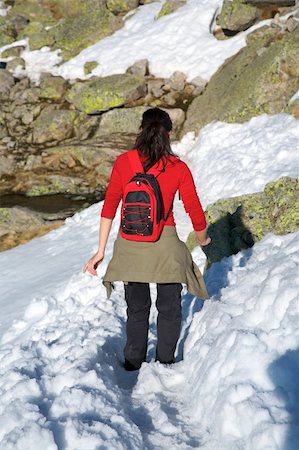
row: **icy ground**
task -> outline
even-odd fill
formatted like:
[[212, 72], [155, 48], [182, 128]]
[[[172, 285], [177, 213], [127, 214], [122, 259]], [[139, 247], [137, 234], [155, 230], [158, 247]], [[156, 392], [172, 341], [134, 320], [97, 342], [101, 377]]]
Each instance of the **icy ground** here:
[[[84, 263], [96, 249], [100, 207], [96, 204], [66, 220], [63, 227], [21, 246], [0, 254], [1, 285], [0, 290], [1, 323], [0, 372], [0, 450], [30, 450], [163, 449], [170, 447], [182, 450], [196, 448], [207, 450], [297, 450], [299, 409], [298, 400], [299, 355], [298, 308], [298, 232], [282, 237], [270, 235], [251, 249], [217, 263], [206, 273], [206, 282], [212, 298], [202, 306], [202, 302], [186, 293], [183, 297], [183, 326], [177, 354], [178, 363], [170, 369], [154, 362], [156, 309], [152, 308], [148, 363], [144, 364], [139, 373], [126, 373], [121, 366], [125, 334], [125, 307], [121, 282], [109, 301], [100, 280], [109, 259], [119, 223], [114, 222], [105, 260], [98, 270], [99, 277], [94, 278], [80, 272]], [[296, 152], [299, 135], [298, 121], [286, 114], [274, 116], [261, 116], [241, 125], [216, 123], [208, 125], [197, 139], [190, 133], [174, 149], [190, 164], [203, 205], [221, 198], [261, 190], [266, 183], [283, 175], [297, 176]], [[191, 229], [190, 222], [177, 201], [175, 208], [178, 231], [183, 239]], [[205, 255], [198, 249], [193, 252], [194, 260], [202, 267]]]

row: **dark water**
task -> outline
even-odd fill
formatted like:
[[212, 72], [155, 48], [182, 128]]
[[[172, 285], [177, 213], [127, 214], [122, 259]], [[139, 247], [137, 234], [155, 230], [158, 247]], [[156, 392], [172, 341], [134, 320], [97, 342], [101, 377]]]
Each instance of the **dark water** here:
[[87, 207], [94, 203], [98, 202], [104, 198], [100, 195], [96, 196], [86, 196], [57, 194], [41, 196], [29, 197], [18, 194], [8, 194], [6, 195], [0, 196], [0, 207], [7, 207], [20, 206], [25, 207], [37, 212], [52, 214], [62, 214], [68, 216], [73, 214], [77, 211]]

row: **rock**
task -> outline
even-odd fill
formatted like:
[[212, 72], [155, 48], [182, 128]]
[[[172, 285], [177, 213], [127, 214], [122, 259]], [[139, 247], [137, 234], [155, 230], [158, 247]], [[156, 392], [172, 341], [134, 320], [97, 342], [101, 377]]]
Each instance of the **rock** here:
[[[205, 213], [209, 224], [208, 232], [212, 239], [212, 243], [202, 249], [207, 255], [208, 261], [208, 268], [213, 262], [220, 261], [223, 257], [238, 253], [241, 250], [251, 247], [255, 242], [261, 240], [267, 233], [282, 234], [286, 234], [296, 231], [299, 227], [299, 180], [286, 177], [284, 177], [274, 182], [268, 183], [265, 187], [264, 192], [235, 197], [218, 201], [212, 205], [208, 206]], [[191, 233], [187, 240], [189, 248], [195, 247], [195, 234]]]
[[74, 122], [76, 118], [76, 112], [72, 111], [64, 110], [55, 110], [53, 111], [45, 109], [37, 119], [32, 123], [33, 129], [33, 143], [38, 144], [42, 144], [47, 142], [56, 141], [62, 141], [74, 136]]
[[142, 78], [128, 74], [124, 74], [122, 75], [113, 75], [86, 82], [76, 83], [70, 90], [66, 98], [71, 103], [79, 110], [89, 114], [105, 111], [123, 105], [139, 98], [145, 93], [145, 86]]
[[172, 109], [161, 108], [164, 110], [168, 113], [173, 123], [173, 131], [176, 136], [177, 133], [181, 128], [185, 120], [185, 113], [182, 109], [178, 108], [170, 108]]
[[194, 89], [193, 94], [194, 96], [199, 95], [203, 92], [208, 82], [206, 80], [199, 76], [198, 76], [191, 80], [190, 84], [191, 84], [195, 86], [195, 91]]
[[14, 27], [10, 21], [4, 17], [0, 17], [0, 47], [11, 43], [14, 42], [15, 38], [15, 32]]
[[50, 74], [42, 74], [41, 77], [39, 98], [55, 101], [61, 100], [65, 95], [68, 88], [68, 82], [64, 78], [57, 76], [53, 76]]
[[27, 159], [26, 163], [24, 167], [24, 170], [29, 171], [31, 171], [36, 168], [41, 167], [42, 163], [42, 158], [40, 155], [36, 155], [30, 154]]
[[16, 68], [20, 67], [20, 68], [24, 69], [26, 64], [25, 63], [24, 59], [19, 57], [17, 57], [7, 62], [7, 66], [6, 67], [8, 71], [14, 72]]
[[12, 229], [19, 232], [33, 225], [38, 227], [44, 224], [43, 220], [39, 218], [37, 214], [33, 212], [28, 209], [20, 207], [14, 207], [12, 208], [0, 208], [0, 236], [2, 236]]
[[276, 38], [280, 30], [276, 27], [274, 27], [265, 25], [253, 31], [246, 36], [246, 40], [247, 46], [252, 47], [260, 48], [264, 47], [268, 47], [272, 41]]
[[141, 107], [125, 108], [118, 108], [107, 112], [102, 114], [100, 124], [95, 136], [98, 137], [107, 135], [120, 133], [121, 134], [137, 134], [141, 123], [142, 115], [149, 107], [139, 106]]
[[286, 6], [294, 6], [296, 2], [296, 0], [246, 0], [246, 3], [252, 5], [257, 6], [276, 5], [281, 7]]
[[109, 158], [106, 151], [103, 151], [100, 149], [91, 145], [80, 145], [68, 145], [52, 147], [44, 150], [47, 156], [44, 159], [45, 167], [49, 166], [50, 167], [52, 166], [55, 160], [59, 159], [59, 165], [62, 161], [69, 165], [74, 166], [73, 162], [75, 162], [75, 165], [79, 165], [85, 168], [89, 169], [93, 169], [101, 163], [101, 160], [107, 160], [107, 156], [111, 165], [115, 155], [111, 151], [111, 157]]
[[[25, 17], [19, 14], [14, 14], [10, 19], [10, 20], [14, 27], [15, 32], [17, 35], [27, 26], [29, 22], [28, 18]], [[14, 56], [18, 56], [20, 55], [16, 55]]]
[[249, 28], [258, 19], [260, 15], [260, 11], [257, 7], [250, 5], [244, 0], [224, 0], [222, 8], [220, 13], [215, 22], [224, 30], [237, 31], [243, 31]]
[[16, 165], [15, 159], [14, 159], [13, 155], [8, 155], [10, 156], [0, 156], [0, 176], [4, 175], [9, 175], [13, 173], [15, 169]]
[[75, 177], [70, 177], [58, 175], [49, 175], [47, 178], [48, 183], [47, 185], [43, 183], [42, 185], [37, 184], [33, 184], [32, 187], [27, 190], [26, 195], [29, 196], [36, 196], [54, 194], [63, 193], [74, 194], [78, 194], [82, 193], [82, 189], [80, 189], [80, 185], [85, 181], [81, 178]]
[[84, 71], [85, 75], [89, 74], [98, 66], [98, 62], [94, 61], [89, 61], [84, 64]]
[[23, 46], [15, 46], [17, 47], [12, 47], [2, 52], [2, 57], [4, 58], [15, 57], [19, 57], [21, 53], [21, 52], [25, 50], [25, 47]]
[[289, 32], [293, 32], [299, 25], [299, 20], [292, 17], [289, 17], [286, 23], [286, 28]]
[[289, 100], [299, 88], [299, 28], [292, 33], [286, 33], [268, 44], [263, 53], [258, 56], [257, 52], [258, 44], [241, 49], [235, 56], [228, 59], [218, 70], [211, 79], [202, 95], [195, 98], [188, 110], [183, 132], [197, 131], [206, 124], [216, 120], [227, 122], [244, 122], [257, 115], [265, 113], [273, 114], [286, 110]]
[[138, 7], [139, 5], [139, 0], [106, 0], [106, 4], [108, 9], [114, 14], [125, 13], [129, 11]]
[[45, 46], [50, 46], [54, 44], [55, 40], [52, 34], [48, 33], [41, 22], [31, 21], [18, 36], [19, 39], [23, 39], [28, 38], [29, 40], [29, 46], [31, 51], [40, 49]]
[[81, 141], [90, 138], [96, 131], [98, 127], [99, 123], [99, 117], [97, 116], [89, 116], [86, 114], [82, 112], [77, 112], [77, 113], [76, 117], [74, 121], [75, 133], [77, 139]]
[[299, 99], [298, 99], [294, 101], [288, 106], [287, 112], [292, 115], [297, 119], [299, 119]]
[[152, 79], [147, 82], [147, 87], [148, 93], [153, 95], [154, 97], [158, 98], [162, 96], [164, 92], [163, 90], [164, 80], [160, 79]]
[[[26, 21], [40, 22], [46, 25], [54, 25], [55, 21], [50, 10], [43, 6], [43, 2], [36, 0], [15, 0], [14, 4], [8, 14], [8, 17], [15, 21], [17, 16], [22, 16]], [[20, 18], [16, 19], [20, 22]]]
[[127, 73], [128, 73], [142, 77], [143, 77], [149, 74], [149, 63], [147, 59], [142, 59], [138, 61], [137, 61], [131, 66], [127, 69]]
[[37, 236], [41, 236], [58, 227], [63, 224], [63, 220], [52, 220], [50, 223], [43, 220], [40, 213], [34, 212], [29, 209], [21, 207], [13, 207], [11, 208], [0, 208], [0, 237], [1, 235], [0, 251], [4, 251], [26, 242]]
[[15, 85], [15, 81], [13, 75], [6, 69], [1, 69], [0, 72], [0, 100], [8, 99], [9, 97], [10, 92], [11, 88]]
[[[115, 109], [107, 112], [102, 115], [100, 125], [95, 135], [96, 138], [100, 137], [105, 138], [105, 137], [117, 134], [124, 135], [134, 135], [134, 139], [139, 132], [143, 113], [150, 107], [141, 106], [139, 107], [121, 109]], [[185, 119], [185, 115], [184, 111], [178, 108], [167, 109], [161, 108], [169, 114], [171, 119], [173, 122], [173, 130], [175, 134], [181, 127]]]
[[122, 26], [122, 22], [111, 13], [106, 7], [104, 2], [96, 0], [86, 0], [83, 2], [79, 0], [72, 0], [72, 9], [74, 8], [74, 15], [63, 18], [53, 27], [48, 32], [55, 38], [55, 47], [61, 49], [63, 58], [68, 59], [76, 55], [85, 48], [97, 42], [101, 39], [111, 34]]
[[186, 81], [186, 76], [184, 73], [177, 71], [171, 75], [171, 76], [169, 80], [170, 85], [173, 90], [177, 91], [181, 91], [184, 89]]
[[172, 13], [182, 6], [185, 5], [186, 1], [187, 0], [167, 0], [162, 7], [158, 15], [158, 19], [164, 16]]

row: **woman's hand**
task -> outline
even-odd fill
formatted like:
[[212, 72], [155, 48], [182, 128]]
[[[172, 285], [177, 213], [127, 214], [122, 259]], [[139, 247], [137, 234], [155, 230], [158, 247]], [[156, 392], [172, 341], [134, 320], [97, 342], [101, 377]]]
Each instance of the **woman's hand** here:
[[198, 240], [200, 246], [203, 247], [209, 245], [211, 243], [211, 239], [208, 235], [208, 238], [207, 236], [203, 242], [202, 240], [202, 242]]
[[91, 275], [96, 276], [97, 274], [96, 269], [101, 262], [102, 262], [104, 257], [104, 253], [98, 252], [93, 256], [91, 257], [85, 265], [83, 269], [84, 274], [86, 271], [90, 273]]

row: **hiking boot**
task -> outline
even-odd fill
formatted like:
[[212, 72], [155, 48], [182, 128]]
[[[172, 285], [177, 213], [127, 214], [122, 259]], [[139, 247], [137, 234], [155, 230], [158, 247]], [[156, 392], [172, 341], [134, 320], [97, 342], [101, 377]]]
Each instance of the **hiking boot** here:
[[137, 365], [130, 362], [129, 360], [125, 359], [124, 365], [124, 369], [127, 371], [135, 371], [140, 369], [141, 365], [142, 364]]

